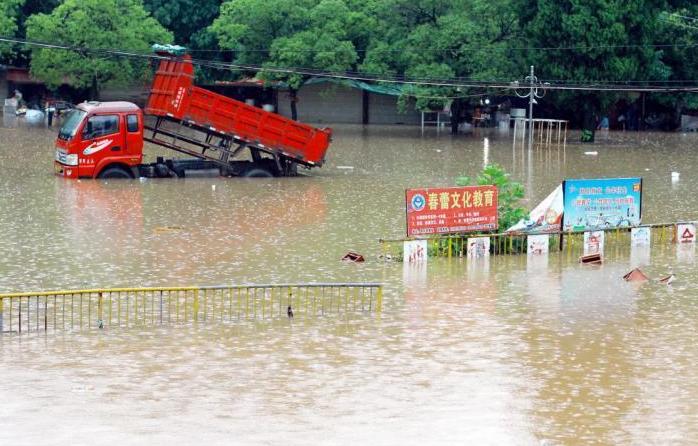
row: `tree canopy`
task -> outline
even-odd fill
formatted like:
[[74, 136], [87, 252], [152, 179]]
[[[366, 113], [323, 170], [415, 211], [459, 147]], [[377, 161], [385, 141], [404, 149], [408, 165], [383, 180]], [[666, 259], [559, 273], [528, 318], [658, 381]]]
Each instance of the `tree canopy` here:
[[[262, 79], [284, 81], [290, 88], [294, 110], [296, 92], [311, 77], [294, 69], [358, 73], [368, 77], [400, 79], [451, 79], [506, 82], [523, 78], [533, 64], [539, 78], [556, 82], [611, 82], [635, 85], [639, 82], [674, 82], [697, 79], [698, 73], [698, 3], [690, 0], [224, 0], [0, 0], [0, 34], [83, 46], [147, 51], [150, 44], [175, 42], [193, 48], [198, 58], [215, 58], [259, 68], [245, 70], [248, 75], [256, 71]], [[131, 60], [117, 60], [37, 48], [15, 52], [14, 62], [31, 61], [32, 74], [53, 86], [68, 78], [77, 87], [132, 81], [143, 75], [142, 64]], [[415, 104], [418, 109], [440, 108], [449, 103], [457, 110], [469, 102], [478, 102], [484, 94], [512, 94], [508, 91], [404, 84], [400, 105]], [[620, 92], [552, 92], [543, 103], [557, 107], [559, 115], [579, 115], [580, 106], [590, 113], [622, 100], [633, 101], [638, 95]], [[662, 106], [698, 108], [696, 93], [650, 94], [646, 99]], [[8, 58], [10, 46], [0, 44], [0, 57]]]
[[[375, 10], [382, 31], [373, 35], [364, 61], [361, 68], [366, 73], [401, 75], [412, 79], [442, 79], [463, 78], [485, 80], [511, 78], [521, 71], [506, 49], [519, 34], [518, 18], [512, 11], [511, 2], [507, 0], [492, 1], [474, 0], [387, 0], [378, 3]], [[406, 90], [409, 95], [416, 97], [416, 104], [418, 109], [441, 108], [452, 99], [465, 100], [472, 92], [466, 89], [435, 87], [417, 87]]]
[[285, 81], [291, 89], [292, 112], [295, 120], [295, 93], [310, 76], [303, 74], [278, 72], [274, 69], [294, 67], [331, 71], [356, 70], [359, 59], [357, 48], [367, 43], [372, 19], [358, 8], [361, 3], [342, 0], [272, 0], [261, 2], [254, 0], [229, 0], [222, 5], [220, 15], [213, 23], [211, 30], [217, 36], [221, 48], [234, 51], [234, 58], [242, 63], [259, 64], [268, 69], [261, 74], [267, 79]]
[[[0, 0], [0, 35], [5, 36], [15, 36], [18, 28], [17, 20], [22, 0]], [[7, 55], [12, 49], [11, 45], [0, 43], [0, 55]]]
[[145, 9], [162, 25], [173, 32], [175, 43], [187, 46], [198, 46], [205, 37], [206, 27], [217, 17], [222, 0], [143, 0]]
[[[32, 40], [53, 41], [83, 47], [108, 49], [116, 48], [145, 53], [150, 51], [150, 45], [154, 43], [172, 43], [172, 34], [147, 13], [139, 0], [66, 0], [49, 14], [36, 14], [27, 19], [27, 37]], [[55, 87], [67, 80], [75, 87], [91, 88], [94, 99], [103, 85], [128, 83], [143, 77], [146, 72], [147, 64], [141, 61], [127, 58], [101, 57], [92, 53], [82, 54], [78, 52], [33, 47], [31, 51], [31, 71], [34, 76], [45, 81], [50, 87]]]

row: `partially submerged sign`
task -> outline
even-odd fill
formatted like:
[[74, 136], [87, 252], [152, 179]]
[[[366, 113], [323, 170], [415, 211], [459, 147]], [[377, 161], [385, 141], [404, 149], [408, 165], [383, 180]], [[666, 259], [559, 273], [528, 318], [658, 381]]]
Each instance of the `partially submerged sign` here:
[[696, 237], [696, 223], [682, 223], [677, 225], [677, 232], [676, 237], [677, 243], [695, 243]]
[[473, 259], [489, 257], [490, 253], [490, 237], [472, 237], [467, 240], [467, 256], [469, 259]]
[[407, 237], [416, 236], [455, 233], [464, 233], [478, 231], [492, 231], [498, 229], [497, 192], [496, 186], [468, 186], [462, 187], [411, 189], [406, 190]]
[[529, 213], [528, 218], [520, 220], [519, 222], [507, 230], [507, 232], [544, 233], [547, 232], [556, 232], [560, 230], [563, 216], [563, 194], [562, 185], [560, 185]]
[[581, 179], [565, 180], [563, 184], [564, 206], [563, 227], [564, 231], [577, 230], [602, 229], [639, 226], [641, 218], [642, 178], [611, 178], [609, 179]]
[[584, 256], [595, 254], [603, 254], [604, 248], [605, 235], [604, 231], [589, 231], [584, 233]]
[[527, 236], [527, 251], [528, 255], [548, 254], [549, 250], [549, 234], [541, 234], [539, 235], [531, 235]]
[[650, 246], [651, 240], [651, 228], [648, 226], [641, 226], [643, 227], [631, 228], [631, 246], [635, 247], [640, 246]]
[[403, 248], [403, 261], [407, 263], [421, 263], [427, 261], [427, 240], [412, 240], [408, 241], [404, 241]]

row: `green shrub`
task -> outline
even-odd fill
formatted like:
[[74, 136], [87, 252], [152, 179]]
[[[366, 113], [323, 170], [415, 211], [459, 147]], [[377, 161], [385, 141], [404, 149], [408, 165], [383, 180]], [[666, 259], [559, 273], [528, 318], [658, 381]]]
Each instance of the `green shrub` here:
[[[497, 187], [498, 191], [498, 212], [499, 232], [503, 232], [523, 218], [527, 216], [527, 212], [525, 208], [518, 206], [520, 201], [524, 196], [524, 188], [522, 184], [512, 181], [508, 173], [500, 166], [496, 164], [492, 164], [485, 167], [477, 177], [475, 183], [477, 185], [493, 185]], [[471, 185], [470, 177], [462, 176], [456, 179], [457, 186], [466, 186]]]

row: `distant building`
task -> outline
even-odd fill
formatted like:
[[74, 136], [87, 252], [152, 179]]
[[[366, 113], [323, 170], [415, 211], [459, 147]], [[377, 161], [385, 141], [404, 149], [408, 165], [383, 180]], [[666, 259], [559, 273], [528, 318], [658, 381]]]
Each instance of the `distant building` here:
[[[388, 88], [378, 87], [359, 82], [331, 82], [324, 79], [311, 79], [297, 92], [297, 103], [298, 119], [303, 122], [326, 124], [342, 123], [353, 124], [378, 124], [391, 125], [395, 124], [420, 125], [421, 115], [411, 105], [405, 113], [399, 113], [397, 105], [397, 90]], [[286, 116], [291, 116], [290, 99], [287, 86], [281, 83], [276, 83], [266, 87], [263, 81], [252, 78], [238, 81], [220, 81], [204, 87], [259, 107], [264, 107]]]

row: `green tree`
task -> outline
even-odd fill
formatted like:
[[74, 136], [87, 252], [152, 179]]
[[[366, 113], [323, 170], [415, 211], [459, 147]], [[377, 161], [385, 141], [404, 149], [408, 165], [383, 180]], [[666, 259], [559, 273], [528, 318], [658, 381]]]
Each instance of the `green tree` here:
[[173, 32], [176, 43], [187, 46], [197, 47], [199, 43], [209, 43], [204, 36], [206, 29], [218, 15], [222, 0], [144, 0], [144, 6], [147, 11], [164, 26]]
[[[503, 232], [527, 216], [527, 212], [523, 207], [519, 206], [520, 202], [524, 197], [524, 188], [522, 184], [512, 181], [509, 174], [499, 164], [492, 164], [486, 166], [478, 175], [474, 184], [482, 186], [487, 185], [493, 185], [497, 187], [498, 193], [498, 210], [499, 232]], [[457, 186], [469, 186], [471, 182], [470, 177], [462, 176], [456, 179]]]
[[[27, 37], [31, 40], [58, 42], [82, 47], [107, 49], [114, 48], [136, 52], [147, 53], [152, 43], [172, 43], [172, 35], [145, 11], [140, 0], [66, 0], [49, 14], [34, 14], [27, 21]], [[78, 88], [91, 88], [92, 99], [97, 99], [101, 88], [106, 85], [122, 85], [144, 77], [148, 72], [147, 62], [125, 57], [101, 56], [93, 52], [79, 52], [32, 47], [31, 52], [31, 71], [34, 76], [44, 81], [51, 87], [56, 87], [66, 81]]]
[[[673, 86], [680, 86], [684, 80], [698, 79], [698, 54], [695, 50], [698, 43], [698, 21], [690, 18], [698, 17], [698, 4], [693, 3], [675, 9], [670, 13], [660, 14], [656, 42], [670, 42], [676, 46], [662, 47], [662, 60], [670, 69], [669, 80], [674, 81]], [[684, 109], [698, 109], [698, 93], [674, 93], [672, 94], [654, 94], [651, 98], [661, 105], [674, 108], [673, 130], [680, 125], [680, 117]]]
[[279, 80], [287, 83], [290, 91], [292, 118], [297, 119], [296, 103], [298, 90], [311, 76], [303, 74], [278, 72], [279, 69], [300, 68], [328, 71], [344, 71], [356, 68], [359, 61], [359, 48], [367, 43], [373, 20], [360, 10], [361, 2], [350, 0], [272, 0], [261, 2], [254, 0], [228, 0], [221, 7], [221, 13], [210, 28], [218, 39], [221, 48], [234, 51], [234, 61], [241, 63], [262, 65], [267, 70], [261, 70], [261, 75], [268, 80]]
[[[667, 6], [665, 1], [632, 0], [521, 0], [519, 4], [520, 19], [524, 26], [527, 45], [537, 49], [529, 51], [525, 56], [527, 62], [536, 67], [539, 78], [579, 82], [598, 81], [615, 82], [665, 80], [669, 78], [672, 69], [662, 60], [663, 51], [655, 46], [660, 14]], [[593, 114], [607, 109], [609, 105], [628, 95], [608, 93], [566, 91], [550, 95], [549, 100], [560, 107], [570, 111], [582, 109], [582, 113], [571, 117], [579, 123], [581, 118], [584, 128], [593, 129]]]
[[[17, 19], [18, 17], [20, 6], [23, 0], [0, 0], [0, 35], [14, 37], [18, 29]], [[2, 43], [0, 46], [0, 57], [7, 57], [12, 51], [12, 45]]]
[[[513, 13], [510, 0], [385, 0], [376, 7], [375, 13], [380, 23], [381, 33], [374, 33], [361, 68], [365, 73], [404, 76], [409, 79], [451, 79], [456, 77], [478, 80], [490, 80], [494, 78], [511, 78], [516, 71], [516, 62], [507, 51], [508, 47], [519, 35], [518, 17]], [[439, 109], [452, 102], [455, 114], [468, 103], [468, 96], [483, 91], [463, 88], [417, 86], [405, 88], [400, 103], [404, 107], [407, 99], [415, 99], [418, 110]], [[457, 126], [457, 119], [452, 123]]]

